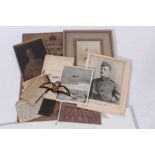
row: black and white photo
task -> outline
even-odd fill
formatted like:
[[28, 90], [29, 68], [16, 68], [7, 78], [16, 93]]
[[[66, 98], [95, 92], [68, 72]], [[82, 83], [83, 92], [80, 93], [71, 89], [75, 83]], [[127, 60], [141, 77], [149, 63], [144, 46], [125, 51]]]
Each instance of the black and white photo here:
[[31, 41], [16, 45], [14, 47], [15, 52], [18, 62], [23, 78], [24, 82], [25, 81], [29, 80], [35, 77], [40, 75], [42, 69], [45, 56], [47, 52], [46, 53], [46, 48], [44, 43], [42, 39], [41, 38], [39, 39], [31, 40]]
[[57, 96], [57, 100], [62, 101], [78, 104], [78, 103], [87, 104], [87, 102], [89, 95], [90, 88], [93, 74], [93, 70], [91, 69], [81, 68], [79, 67], [65, 66], [61, 77], [61, 84], [68, 88], [69, 92], [70, 92], [70, 96], [69, 96], [62, 94], [58, 94]]
[[94, 60], [90, 62], [90, 67], [95, 67], [95, 73], [94, 78], [92, 82], [89, 98], [91, 99], [108, 102], [110, 103], [119, 104], [120, 98], [120, 90], [122, 82], [122, 76], [123, 74], [118, 74], [118, 72], [116, 72], [116, 68], [120, 71], [119, 73], [122, 71], [123, 73], [123, 69], [124, 65], [122, 63], [118, 63], [112, 62], [108, 60], [103, 60], [94, 59]]
[[127, 60], [123, 59], [115, 58], [99, 55], [100, 54], [89, 53], [87, 58], [86, 67], [94, 69], [94, 73], [90, 91], [89, 95], [89, 99], [87, 108], [93, 110], [95, 110], [101, 112], [106, 112], [116, 114], [121, 114], [124, 112], [126, 103], [128, 88], [129, 74], [130, 68], [130, 64]]

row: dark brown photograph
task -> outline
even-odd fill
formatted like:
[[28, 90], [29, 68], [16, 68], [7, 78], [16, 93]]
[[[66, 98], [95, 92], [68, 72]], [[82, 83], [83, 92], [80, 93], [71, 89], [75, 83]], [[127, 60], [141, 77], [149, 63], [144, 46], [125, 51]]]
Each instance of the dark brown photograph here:
[[40, 75], [41, 73], [42, 68], [45, 56], [47, 52], [46, 53], [46, 48], [44, 43], [42, 39], [41, 38], [39, 39], [31, 40], [31, 41], [16, 45], [14, 47], [15, 52], [18, 62], [23, 78], [24, 82], [25, 81], [29, 80], [35, 77]]

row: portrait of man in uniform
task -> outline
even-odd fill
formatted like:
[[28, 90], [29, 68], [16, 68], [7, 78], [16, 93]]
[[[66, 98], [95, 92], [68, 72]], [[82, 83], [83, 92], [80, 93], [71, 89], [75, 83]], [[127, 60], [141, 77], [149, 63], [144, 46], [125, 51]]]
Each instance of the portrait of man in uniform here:
[[91, 85], [89, 96], [89, 99], [92, 100], [97, 103], [104, 104], [110, 103], [114, 105], [119, 105], [120, 103], [121, 97], [121, 93], [123, 81], [124, 69], [124, 63], [120, 62], [122, 61], [113, 60], [113, 58], [99, 55], [97, 54], [91, 53], [93, 54], [89, 54], [89, 59], [87, 62], [86, 66], [89, 68], [95, 69], [94, 70], [94, 74], [93, 79]]
[[108, 62], [104, 61], [102, 61], [102, 63], [100, 67], [100, 77], [93, 80], [92, 82], [89, 98], [91, 99], [103, 101], [109, 102], [117, 104], [119, 102], [120, 98], [120, 94], [119, 85], [114, 81], [110, 78], [110, 75], [112, 71], [112, 67], [111, 66]]
[[83, 108], [89, 109], [90, 110], [94, 110], [99, 112], [106, 113], [121, 115], [124, 114], [127, 101], [129, 82], [131, 63], [129, 60], [121, 58], [115, 58], [103, 55], [101, 55], [93, 53], [89, 53], [88, 56], [86, 63], [86, 67], [90, 69], [94, 69], [93, 79], [91, 85], [89, 96], [88, 105], [86, 106], [78, 105], [78, 107]]

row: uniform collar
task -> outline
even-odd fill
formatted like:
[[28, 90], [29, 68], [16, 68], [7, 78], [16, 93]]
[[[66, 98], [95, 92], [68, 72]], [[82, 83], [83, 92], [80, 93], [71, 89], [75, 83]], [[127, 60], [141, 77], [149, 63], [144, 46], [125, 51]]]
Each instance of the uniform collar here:
[[106, 81], [110, 79], [109, 77], [105, 78], [101, 77], [102, 81]]

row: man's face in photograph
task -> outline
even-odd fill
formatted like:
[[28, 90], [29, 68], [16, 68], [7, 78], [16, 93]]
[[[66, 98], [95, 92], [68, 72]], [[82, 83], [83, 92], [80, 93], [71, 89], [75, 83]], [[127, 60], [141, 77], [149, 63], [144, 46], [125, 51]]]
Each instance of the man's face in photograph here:
[[100, 74], [102, 78], [108, 78], [110, 75], [111, 71], [109, 67], [110, 66], [105, 66], [103, 67], [101, 66]]

